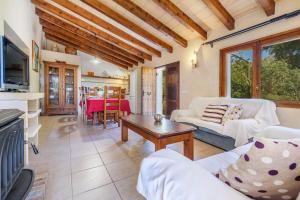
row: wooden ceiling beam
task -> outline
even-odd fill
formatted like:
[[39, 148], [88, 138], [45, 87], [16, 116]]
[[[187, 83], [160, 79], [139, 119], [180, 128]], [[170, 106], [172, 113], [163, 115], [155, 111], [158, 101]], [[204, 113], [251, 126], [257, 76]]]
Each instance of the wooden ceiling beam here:
[[75, 34], [71, 32], [65, 30], [56, 25], [46, 21], [42, 19], [40, 19], [40, 22], [42, 26], [46, 28], [54, 31], [61, 34], [67, 36], [65, 37], [73, 38], [73, 41], [78, 41], [90, 47], [95, 49], [104, 54], [109, 55], [118, 59], [120, 59], [131, 64], [138, 65], [138, 62], [131, 59], [120, 54], [104, 48], [90, 41], [85, 39], [86, 38], [79, 37]]
[[267, 16], [271, 16], [271, 15], [275, 14], [275, 1], [273, 0], [257, 0], [257, 1], [264, 10]]
[[[174, 51], [173, 50], [172, 46], [157, 37], [133, 22], [127, 19], [104, 4], [97, 0], [80, 0], [105, 15], [121, 24], [127, 28], [138, 34], [148, 40], [168, 50], [168, 52], [172, 53]], [[53, 0], [56, 1], [58, 0]]]
[[115, 64], [117, 63], [120, 66], [132, 67], [132, 65], [128, 64], [128, 63], [103, 54], [100, 52], [81, 43], [72, 41], [70, 38], [67, 38], [64, 36], [51, 30], [44, 28], [43, 29], [44, 33], [45, 31], [45, 36], [49, 35], [55, 37], [57, 42], [66, 46], [69, 46], [77, 49], [81, 51], [91, 55], [96, 56], [106, 61], [111, 62]]
[[140, 50], [133, 46], [128, 44], [120, 39], [117, 38], [111, 35], [80, 19], [48, 3], [43, 0], [32, 0], [30, 1], [38, 7], [52, 14], [70, 22], [86, 30], [91, 32], [99, 37], [128, 51], [135, 55], [148, 60], [152, 60], [152, 56], [151, 55]]
[[[118, 63], [114, 61], [108, 60], [104, 58], [100, 58], [102, 57], [96, 54], [98, 53], [92, 53], [87, 50], [83, 49], [77, 49], [79, 50], [90, 55], [97, 57], [105, 61], [113, 64], [117, 66], [128, 70], [128, 68], [131, 66], [128, 66]], [[73, 45], [69, 43], [68, 42], [56, 37], [53, 35], [46, 33], [45, 32], [45, 37], [50, 40], [56, 42], [65, 46], [69, 45], [70, 46], [74, 48], [80, 48], [76, 45]]]
[[[157, 19], [137, 5], [130, 0], [125, 0], [127, 1], [121, 0], [114, 0], [117, 4], [121, 6], [125, 9], [153, 27], [164, 34], [166, 34], [171, 37], [180, 45], [184, 47], [187, 47], [188, 43], [187, 40], [186, 40], [178, 34], [165, 25]], [[93, 2], [96, 0], [82, 0], [85, 2]]]
[[173, 3], [169, 0], [154, 0], [157, 4], [167, 12], [178, 19], [180, 21], [178, 22], [183, 22], [188, 25], [199, 33], [202, 39], [206, 40], [207, 38], [207, 32], [199, 25], [186, 14]]
[[143, 59], [128, 52], [97, 37], [92, 34], [81, 29], [68, 23], [45, 12], [37, 8], [36, 9], [36, 13], [39, 17], [40, 18], [40, 22], [47, 23], [47, 22], [52, 24], [65, 30], [73, 33], [98, 45], [105, 49], [106, 51], [111, 52], [119, 53], [135, 61], [144, 63], [144, 59]]
[[235, 26], [235, 21], [233, 17], [230, 14], [219, 1], [220, 0], [202, 0], [207, 6], [218, 18], [229, 30], [233, 30]]
[[51, 0], [54, 2], [62, 6], [75, 13], [88, 20], [109, 31], [114, 34], [132, 43], [141, 47], [158, 56], [161, 56], [161, 52], [147, 44], [137, 39], [119, 28], [107, 22], [96, 15], [83, 8], [68, 0]]
[[83, 49], [85, 49], [92, 53], [94, 52], [98, 52], [96, 53], [103, 58], [117, 62], [124, 65], [132, 66], [132, 64], [128, 62], [121, 60], [112, 56], [106, 54], [100, 51], [99, 50], [92, 47], [91, 47], [85, 43], [83, 42], [85, 41], [76, 40], [72, 37], [68, 35], [68, 36], [59, 32], [57, 32], [53, 30], [43, 27], [43, 32], [47, 33], [63, 40], [74, 46], [78, 45], [77, 46]]

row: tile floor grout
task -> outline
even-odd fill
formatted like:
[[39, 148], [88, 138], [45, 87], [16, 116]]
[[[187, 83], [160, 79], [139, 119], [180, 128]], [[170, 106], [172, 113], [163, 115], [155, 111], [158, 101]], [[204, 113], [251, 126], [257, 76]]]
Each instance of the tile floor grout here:
[[[109, 129], [104, 129], [100, 126], [87, 125], [82, 122], [81, 118], [72, 116], [43, 116], [41, 119], [42, 128], [39, 136], [40, 146], [40, 154], [34, 157], [30, 151], [30, 161], [33, 168], [37, 170], [37, 173], [46, 172], [49, 174], [49, 184], [46, 185], [46, 200], [81, 200], [90, 199], [97, 200], [101, 195], [101, 200], [113, 199], [114, 200], [140, 200], [145, 199], [136, 192], [136, 181], [140, 164], [142, 159], [154, 151], [154, 145], [133, 132], [129, 131], [129, 142], [120, 142], [121, 134], [121, 128], [109, 125]], [[220, 150], [196, 140], [195, 141], [195, 157], [197, 158], [214, 154], [219, 153]], [[174, 144], [167, 147], [182, 153], [182, 144]]]

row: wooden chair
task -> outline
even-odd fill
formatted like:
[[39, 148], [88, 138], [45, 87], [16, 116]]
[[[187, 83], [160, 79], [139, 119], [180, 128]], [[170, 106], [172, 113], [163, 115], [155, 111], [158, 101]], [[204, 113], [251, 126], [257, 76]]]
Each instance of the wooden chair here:
[[93, 96], [91, 97], [96, 96], [97, 96], [97, 89], [95, 88], [89, 88], [89, 96]]
[[85, 114], [86, 116], [85, 110], [86, 112], [85, 107], [86, 109], [85, 105], [86, 107], [85, 102], [85, 88], [86, 87], [83, 86], [79, 87], [80, 94], [81, 110], [81, 116], [83, 121], [85, 121]]
[[[103, 119], [104, 129], [106, 128], [107, 118], [112, 116], [115, 122], [117, 118], [118, 126], [119, 128], [120, 126], [120, 110], [121, 92], [121, 87], [104, 86], [104, 106]], [[106, 100], [110, 98], [118, 99], [116, 100], [118, 101], [111, 103]], [[112, 111], [111, 107], [118, 108], [113, 110]], [[100, 118], [102, 118], [101, 115]]]
[[126, 92], [126, 88], [122, 88], [121, 91], [121, 99], [125, 99]]

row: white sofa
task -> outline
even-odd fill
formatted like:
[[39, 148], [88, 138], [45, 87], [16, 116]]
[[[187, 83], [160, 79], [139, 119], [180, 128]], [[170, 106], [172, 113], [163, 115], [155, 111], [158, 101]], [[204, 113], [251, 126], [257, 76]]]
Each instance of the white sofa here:
[[[223, 153], [196, 161], [192, 161], [186, 158], [182, 155], [172, 150], [161, 150], [152, 154], [143, 160], [140, 171], [138, 180], [137, 189], [147, 200], [251, 200], [248, 197], [225, 184], [215, 177], [214, 174], [221, 169], [227, 168], [230, 164], [235, 163], [240, 156], [248, 151], [252, 144], [250, 143], [237, 148], [231, 151]], [[279, 127], [268, 127], [262, 133], [257, 136], [260, 137], [266, 137], [280, 139], [300, 138], [300, 129], [294, 129]]]
[[[171, 115], [171, 120], [179, 122], [189, 123], [198, 127], [198, 129], [195, 134], [195, 137], [206, 142], [219, 147], [225, 150], [231, 150], [234, 148], [245, 144], [258, 133], [268, 126], [276, 125], [280, 124], [276, 114], [276, 106], [274, 102], [268, 100], [258, 99], [239, 99], [220, 97], [196, 97], [191, 102], [187, 110], [174, 110]], [[243, 108], [242, 114], [240, 120], [232, 120], [227, 122], [223, 125], [201, 120], [201, 117], [205, 108], [210, 104], [241, 104]]]

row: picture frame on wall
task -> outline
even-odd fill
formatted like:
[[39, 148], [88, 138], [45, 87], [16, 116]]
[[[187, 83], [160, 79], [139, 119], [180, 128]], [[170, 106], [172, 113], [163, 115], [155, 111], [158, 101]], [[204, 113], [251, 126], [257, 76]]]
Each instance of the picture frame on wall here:
[[34, 40], [33, 42], [32, 40], [32, 66], [33, 70], [37, 72], [39, 71], [40, 59], [40, 54], [39, 47]]

